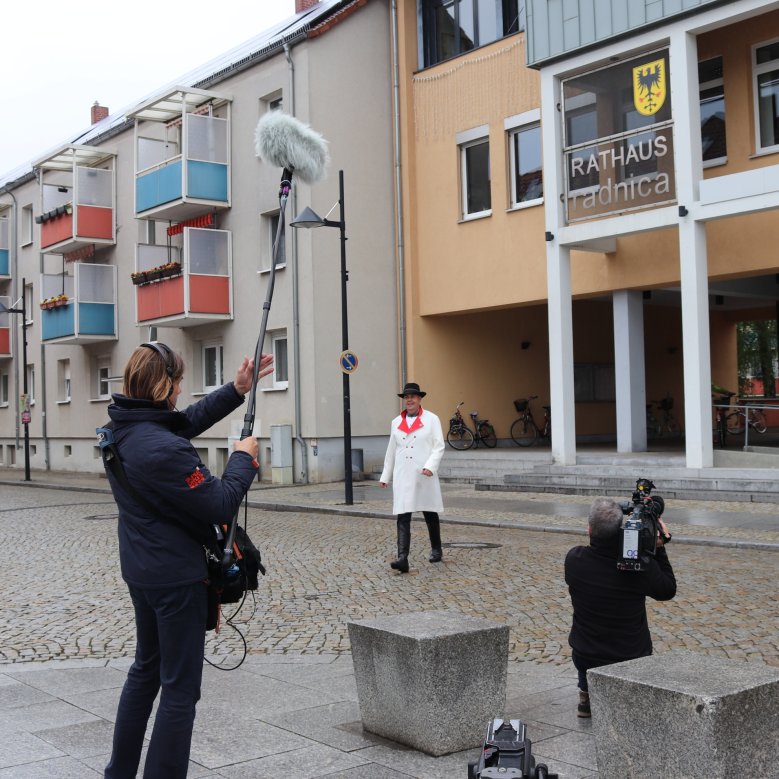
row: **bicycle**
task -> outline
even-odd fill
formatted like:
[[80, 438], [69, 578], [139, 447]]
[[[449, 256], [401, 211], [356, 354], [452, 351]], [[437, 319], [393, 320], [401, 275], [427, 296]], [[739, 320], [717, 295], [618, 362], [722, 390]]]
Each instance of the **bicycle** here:
[[650, 404], [655, 405], [662, 414], [659, 420], [651, 413], [651, 406], [648, 406], [648, 422], [650, 419], [654, 422], [652, 429], [656, 430], [658, 435], [663, 435], [664, 433], [677, 434], [681, 432], [680, 427], [672, 411], [674, 403], [673, 397], [667, 394], [664, 398], [658, 401], [650, 401]]
[[475, 430], [470, 429], [462, 416], [460, 408], [465, 402], [460, 402], [456, 407], [454, 415], [450, 420], [450, 426], [446, 438], [449, 445], [453, 448], [461, 451], [469, 449], [475, 445], [482, 443], [489, 448], [494, 448], [497, 444], [497, 440], [493, 426], [486, 419], [478, 420], [478, 412], [474, 411], [470, 413]]
[[547, 405], [543, 406], [544, 410], [543, 428], [539, 428], [534, 419], [529, 402], [539, 397], [534, 395], [527, 398], [515, 400], [514, 405], [521, 416], [513, 422], [510, 431], [512, 440], [519, 446], [526, 447], [533, 445], [541, 438], [546, 439], [551, 439], [551, 407]]
[[762, 410], [753, 408], [749, 406], [738, 407], [732, 412], [725, 415], [726, 427], [727, 433], [731, 435], [739, 435], [744, 433], [746, 425], [759, 434], [763, 434], [767, 431], [767, 427], [765, 415]]
[[729, 406], [732, 398], [737, 393], [724, 391], [722, 392], [712, 392], [712, 399], [714, 407], [714, 428], [715, 444], [717, 444], [722, 448], [726, 448], [727, 444], [728, 425], [727, 422], [727, 410], [724, 406]]

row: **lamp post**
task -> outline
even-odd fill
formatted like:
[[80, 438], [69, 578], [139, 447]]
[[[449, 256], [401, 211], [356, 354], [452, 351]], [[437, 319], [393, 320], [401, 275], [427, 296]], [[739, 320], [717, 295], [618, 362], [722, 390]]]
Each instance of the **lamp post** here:
[[[23, 363], [23, 392], [26, 399], [28, 399], [27, 343], [27, 317], [25, 296], [24, 291], [26, 288], [26, 279], [22, 279], [21, 308], [8, 308], [4, 305], [0, 303], [0, 312], [12, 314], [17, 314], [22, 316], [22, 328], [23, 334], [22, 341]], [[29, 436], [29, 413], [26, 406], [23, 413], [22, 421], [24, 428], [24, 439], [25, 481], [30, 481], [30, 459]]]
[[[339, 173], [339, 203], [340, 220], [336, 221], [321, 217], [307, 206], [302, 213], [289, 223], [291, 227], [311, 229], [324, 226], [338, 228], [340, 232], [341, 294], [342, 348], [345, 353], [348, 349], [347, 285], [348, 277], [346, 262], [346, 242], [344, 200], [344, 175], [342, 169]], [[350, 377], [348, 371], [343, 370], [343, 405], [345, 500], [345, 505], [353, 505], [353, 485], [351, 451], [350, 387]]]

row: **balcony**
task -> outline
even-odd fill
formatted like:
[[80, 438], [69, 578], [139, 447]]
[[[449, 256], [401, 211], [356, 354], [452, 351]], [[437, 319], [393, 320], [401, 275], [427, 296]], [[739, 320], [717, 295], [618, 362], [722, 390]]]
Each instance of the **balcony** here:
[[133, 282], [136, 286], [137, 324], [167, 327], [184, 327], [232, 319], [232, 271], [231, 232], [222, 230], [186, 227], [183, 231], [183, 246], [180, 251], [175, 247], [141, 244], [137, 246], [136, 271], [133, 275]]
[[0, 216], [0, 279], [5, 279], [10, 278], [9, 253], [10, 242], [9, 239], [9, 219], [5, 216]]
[[45, 274], [41, 276], [41, 340], [48, 343], [87, 344], [117, 339], [117, 275], [115, 266], [80, 263], [73, 264], [73, 275]]
[[74, 252], [114, 245], [116, 241], [114, 210], [115, 202], [114, 153], [95, 147], [71, 145], [33, 164], [39, 172], [41, 192], [41, 214], [35, 221], [41, 225], [41, 252], [67, 255]]
[[[11, 346], [11, 318], [13, 315], [3, 310], [0, 306], [0, 360], [12, 357]], [[0, 296], [0, 303], [7, 309], [12, 307], [12, 302], [10, 297], [6, 296]]]
[[152, 98], [127, 114], [135, 120], [136, 170], [135, 177], [135, 209], [137, 217], [176, 221], [182, 221], [210, 210], [230, 208], [230, 98], [195, 88], [176, 87], [169, 91]]

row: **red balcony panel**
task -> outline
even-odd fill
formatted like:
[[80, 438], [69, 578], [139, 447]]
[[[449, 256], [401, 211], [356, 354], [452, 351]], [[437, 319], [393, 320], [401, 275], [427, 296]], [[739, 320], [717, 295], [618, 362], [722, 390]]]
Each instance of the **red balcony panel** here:
[[87, 238], [113, 240], [113, 209], [100, 207], [82, 205], [78, 207], [78, 237]]
[[73, 237], [73, 218], [72, 214], [64, 213], [48, 220], [41, 225], [41, 247], [42, 249]]
[[0, 327], [0, 355], [10, 355], [10, 328], [6, 327]]
[[139, 322], [182, 314], [184, 313], [184, 294], [183, 277], [163, 280], [158, 282], [137, 287], [137, 298], [138, 318]]
[[190, 311], [194, 313], [230, 314], [230, 301], [229, 278], [225, 276], [216, 276], [194, 275], [189, 277], [190, 287]]

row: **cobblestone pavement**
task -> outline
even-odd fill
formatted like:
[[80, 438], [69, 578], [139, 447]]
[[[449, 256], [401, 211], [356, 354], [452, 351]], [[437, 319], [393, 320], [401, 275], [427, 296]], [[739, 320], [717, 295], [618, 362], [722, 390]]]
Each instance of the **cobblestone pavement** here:
[[[257, 593], [256, 614], [241, 626], [250, 654], [338, 654], [349, 650], [346, 622], [385, 614], [447, 608], [504, 622], [511, 627], [510, 657], [560, 665], [569, 661], [570, 602], [561, 575], [566, 549], [583, 541], [579, 518], [559, 517], [572, 533], [545, 533], [487, 524], [443, 524], [444, 542], [458, 544], [445, 550], [444, 565], [428, 565], [426, 532], [422, 521], [412, 524], [411, 574], [399, 576], [388, 568], [394, 545], [394, 522], [387, 518], [274, 510], [249, 510], [249, 533], [262, 550], [268, 572]], [[60, 658], [118, 658], [132, 654], [134, 644], [130, 601], [119, 573], [116, 545], [116, 509], [110, 495], [5, 485], [0, 485], [0, 536], [6, 549], [19, 551], [0, 571], [4, 601], [0, 619], [0, 664]], [[656, 652], [676, 648], [779, 665], [779, 604], [774, 596], [779, 551], [715, 547], [700, 537], [698, 544], [673, 546], [669, 551], [680, 586], [675, 601], [648, 606]], [[215, 660], [230, 664], [241, 643], [226, 630], [209, 648]], [[506, 514], [511, 523], [542, 521], [540, 516]], [[770, 513], [766, 504], [739, 504], [739, 510]], [[251, 499], [270, 499], [275, 490], [255, 490]], [[574, 496], [554, 496], [570, 505], [580, 500]], [[330, 500], [327, 489], [319, 489], [320, 501]], [[446, 516], [458, 519], [455, 506]]]

